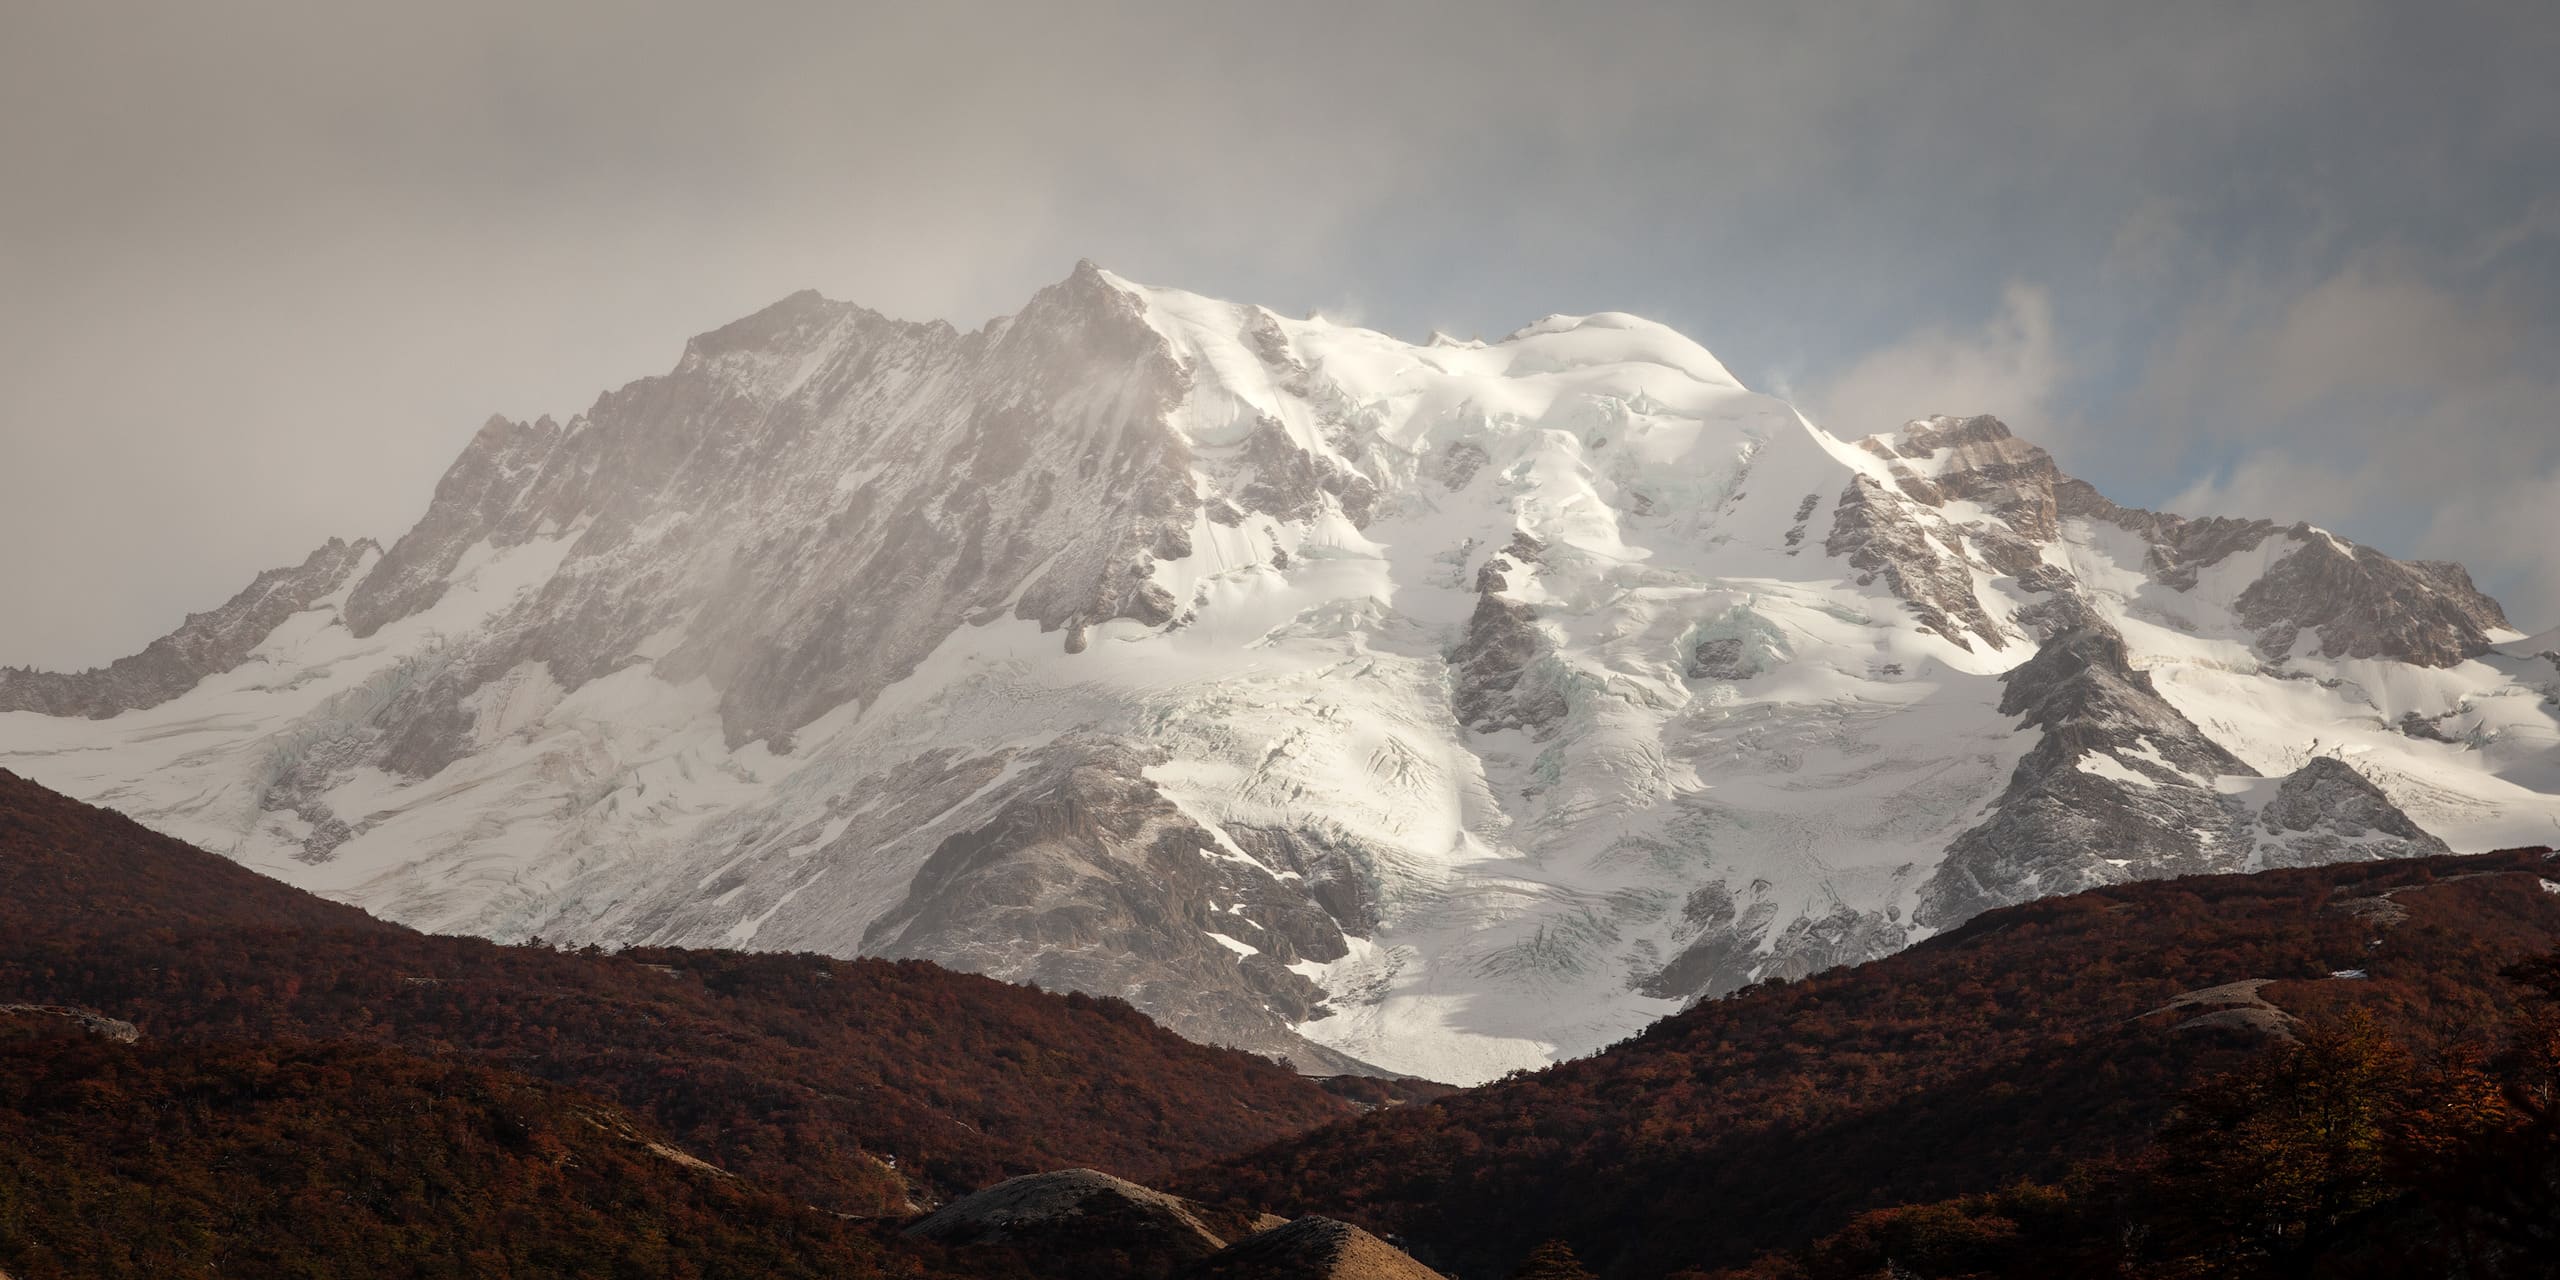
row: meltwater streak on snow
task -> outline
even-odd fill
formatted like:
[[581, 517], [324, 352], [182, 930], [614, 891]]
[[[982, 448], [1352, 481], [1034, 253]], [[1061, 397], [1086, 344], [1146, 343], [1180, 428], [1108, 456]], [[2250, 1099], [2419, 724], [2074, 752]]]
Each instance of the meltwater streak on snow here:
[[[2426, 826], [2464, 848], [2560, 835], [2560, 736], [2546, 692], [2560, 668], [2524, 644], [2449, 666], [2258, 652], [2239, 597], [2293, 547], [2277, 534], [2164, 586], [2144, 535], [2103, 519], [2068, 517], [2005, 560], [2023, 517], [1957, 490], [1981, 460], [1958, 449], [1838, 440], [1738, 382], [1697, 343], [1635, 316], [1549, 317], [1497, 343], [1411, 345], [1378, 333], [1081, 273], [1018, 316], [965, 336], [794, 298], [773, 351], [753, 346], [751, 321], [696, 340], [676, 378], [712, 379], [705, 403], [753, 402], [788, 488], [753, 512], [689, 506], [726, 476], [677, 471], [617, 557], [575, 558], [585, 525], [460, 557], [435, 605], [356, 638], [342, 591], [277, 628], [251, 661], [159, 706], [97, 720], [0, 713], [0, 761], [293, 882], [418, 925], [516, 938], [852, 951], [873, 942], [1021, 977], [1021, 956], [942, 951], [906, 911], [923, 867], [1021, 809], [1093, 743], [1143, 743], [1145, 775], [1246, 882], [1315, 894], [1311, 874], [1273, 860], [1282, 845], [1329, 850], [1339, 959], [1273, 953], [1276, 918], [1229, 895], [1164, 934], [1167, 990], [1260, 965], [1327, 998], [1298, 1034], [1379, 1066], [1464, 1083], [1602, 1047], [1700, 994], [1883, 953], [1929, 933], [1914, 917], [1956, 837], [1983, 825], [2040, 737], [2002, 709], [2004, 675], [2036, 652], [2058, 581], [2123, 638], [2132, 663], [2207, 737], [2268, 775], [2339, 752]], [[1037, 513], [1049, 538], [900, 675], [776, 736], [737, 741], [736, 668], [697, 655], [710, 595], [649, 578], [689, 536], [726, 538], [703, 563], [742, 575], [872, 509], [938, 522], [945, 476], [1014, 473], [1002, 439], [963, 392], [966, 363], [1036, 323], [1112, 342], [1116, 296], [1178, 372], [1178, 396], [1152, 403], [1144, 376], [1097, 370], [1022, 448], [1103, 452], [1162, 437], [1197, 499], [1129, 570], [1162, 602], [1043, 620], [1027, 600], [1107, 536], [1067, 508]], [[519, 636], [610, 574], [608, 602], [647, 618], [648, 639], [602, 663], [572, 689], [536, 656], [488, 673], [453, 709], [459, 756], [415, 777], [374, 749], [409, 712], [398, 698], [474, 644]], [[2139, 736], [2076, 760], [2076, 773], [2129, 794], [2184, 788], [2227, 798], [2239, 823], [2277, 802], [2278, 780], [2195, 775]], [[853, 607], [911, 613], [933, 583], [888, 582]], [[687, 467], [735, 467], [718, 439], [680, 438]], [[545, 448], [590, 448], [597, 423], [581, 418]], [[2290, 857], [2279, 832], [2230, 857]], [[2444, 729], [2445, 742], [2394, 728], [2405, 714]], [[2158, 873], [2113, 857], [2103, 875]]]

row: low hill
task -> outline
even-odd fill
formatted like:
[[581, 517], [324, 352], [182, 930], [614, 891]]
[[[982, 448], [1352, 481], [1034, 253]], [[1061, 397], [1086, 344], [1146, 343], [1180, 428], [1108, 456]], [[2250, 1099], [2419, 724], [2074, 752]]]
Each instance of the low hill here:
[[[2060, 1274], [2115, 1249], [2123, 1189], [2255, 1186], [2231, 1161], [2202, 1182], [2156, 1153], [2250, 1151], [2281, 1081], [2318, 1093], [2333, 1061], [2376, 1065], [2392, 1115], [2427, 1116], [2457, 1155], [2425, 1200], [2387, 1198], [2356, 1230], [2422, 1251], [2482, 1222], [2523, 1223], [2560, 1193], [2478, 1213], [2483, 1185], [2516, 1199], [2514, 1168], [2560, 1186], [2552, 1117], [2502, 1129], [2492, 1051], [2516, 1052], [2518, 1026], [2549, 1031], [2548, 1078], [2560, 1077], [2560, 957], [2560, 932], [2560, 863], [2541, 850], [2130, 884], [1991, 912], [1897, 956], [1699, 1004], [1592, 1058], [1446, 1095], [1404, 1081], [1310, 1082], [1270, 1060], [1185, 1042], [1118, 1001], [1049, 994], [909, 963], [661, 949], [607, 954], [422, 935], [313, 898], [0, 771], [0, 1271], [12, 1276], [230, 1274], [1031, 1276], [1057, 1272], [1046, 1244], [908, 1233], [927, 1209], [1020, 1175], [1081, 1168], [1157, 1186], [1218, 1227], [1186, 1253], [1078, 1221], [1076, 1274], [1115, 1279], [1218, 1267], [1330, 1274], [1411, 1255], [1459, 1280], [1505, 1277], [1534, 1254], [1567, 1273], [1573, 1257], [1613, 1280], [1725, 1268], [1767, 1280], [1863, 1276], [1934, 1248], [1931, 1276]], [[1249, 1233], [1271, 1210], [1358, 1224], [1270, 1236]], [[2463, 1100], [2461, 1124], [2442, 1129], [2445, 1096]], [[2498, 1256], [2534, 1257], [2537, 1235]]]
[[[145, 1045], [344, 1041], [504, 1070], [621, 1105], [694, 1155], [816, 1207], [856, 1215], [890, 1214], [1018, 1174], [1084, 1165], [1141, 1180], [1274, 1141], [1353, 1113], [1362, 1105], [1263, 1057], [1186, 1042], [1118, 1000], [1056, 995], [916, 963], [694, 951], [568, 952], [417, 933], [321, 900], [0, 770], [0, 1003], [71, 1005], [134, 1023]], [[1375, 1098], [1381, 1087], [1365, 1081], [1347, 1091]]]
[[0, 1272], [24, 1280], [118, 1276], [532, 1276], [863, 1277], [919, 1274], [923, 1269], [852, 1224], [688, 1157], [622, 1110], [574, 1091], [452, 1057], [428, 1058], [380, 1045], [286, 1041], [269, 1044], [123, 1043], [47, 1013], [0, 1013]]
[[357, 909], [320, 898], [150, 830], [114, 812], [70, 800], [5, 769], [0, 769], [0, 923], [13, 943], [144, 930], [175, 932], [214, 928], [319, 929], [379, 936], [408, 932]]
[[1596, 1056], [1415, 1106], [1372, 1114], [1176, 1180], [1181, 1193], [1287, 1213], [1330, 1212], [1406, 1239], [1421, 1260], [1460, 1277], [1499, 1277], [1551, 1236], [1607, 1277], [1654, 1277], [1693, 1267], [1728, 1266], [1838, 1230], [1863, 1211], [1993, 1191], [2021, 1178], [2058, 1178], [2076, 1161], [2142, 1149], [2188, 1088], [2314, 1026], [2362, 1011], [2396, 1041], [2423, 1055], [2486, 1036], [2513, 1013], [2519, 993], [2500, 970], [2560, 943], [2560, 873], [2544, 850], [2137, 883], [1995, 911], [1894, 957], [1700, 1004]]

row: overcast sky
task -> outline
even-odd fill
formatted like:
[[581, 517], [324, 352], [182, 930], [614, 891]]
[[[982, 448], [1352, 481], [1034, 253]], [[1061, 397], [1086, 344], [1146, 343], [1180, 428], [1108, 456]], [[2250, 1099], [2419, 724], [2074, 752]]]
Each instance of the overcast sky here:
[[687, 338], [805, 286], [898, 315], [976, 326], [1090, 257], [1130, 277], [1384, 328], [1495, 336], [1552, 311], [1637, 310], [1692, 333], [1751, 384], [1794, 397], [1831, 430], [1860, 435], [1929, 412], [1995, 412], [2122, 502], [2315, 521], [2398, 554], [2464, 559], [2528, 629], [2560, 622], [2560, 14], [2554, 3], [2051, 4], [757, 4], [12, 0], [0, 17], [0, 662], [82, 667], [128, 652], [330, 535], [396, 537], [482, 419], [580, 412], [601, 389], [666, 369]]

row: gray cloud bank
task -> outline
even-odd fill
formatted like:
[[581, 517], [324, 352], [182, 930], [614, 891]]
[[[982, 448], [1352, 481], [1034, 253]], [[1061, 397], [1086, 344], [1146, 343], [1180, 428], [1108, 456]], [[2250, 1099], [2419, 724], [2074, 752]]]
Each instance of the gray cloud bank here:
[[1549, 311], [1639, 310], [1696, 334], [1747, 379], [1798, 396], [1834, 429], [1860, 433], [1933, 411], [1997, 411], [2124, 500], [2314, 519], [2397, 552], [2466, 559], [2525, 621], [2560, 622], [2560, 386], [2560, 25], [2551, 6], [2467, 4], [1183, 5], [91, 3], [17, 5], [0, 40], [0, 662], [85, 666], [129, 650], [330, 534], [391, 536], [416, 515], [443, 464], [486, 414], [574, 413], [600, 389], [664, 368], [684, 338], [806, 285], [895, 313], [977, 324], [1089, 255], [1135, 277], [1358, 319], [1398, 332], [1501, 332]]

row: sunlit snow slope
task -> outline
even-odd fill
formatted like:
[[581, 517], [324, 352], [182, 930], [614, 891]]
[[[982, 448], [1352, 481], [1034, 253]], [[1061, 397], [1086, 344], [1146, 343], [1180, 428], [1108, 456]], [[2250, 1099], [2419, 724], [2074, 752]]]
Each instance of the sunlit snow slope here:
[[1634, 316], [1549, 317], [1498, 342], [1429, 344], [1128, 283], [1088, 265], [981, 331], [901, 322], [805, 293], [692, 342], [674, 372], [612, 392], [568, 424], [491, 422], [442, 481], [427, 517], [389, 549], [337, 542], [133, 658], [94, 673], [0, 673], [0, 763], [301, 885], [418, 926], [500, 936], [897, 954], [1129, 998], [1180, 1030], [1336, 1069], [1355, 1061], [1463, 1083], [1595, 1048], [1692, 999], [1890, 951], [1992, 905], [2124, 878], [2551, 840], [2560, 823], [2560, 643], [2525, 641], [2454, 565], [2398, 562], [2312, 529], [2118, 509], [1991, 419], [1925, 419], [1892, 436], [1844, 442], [1740, 384], [1695, 342]]

